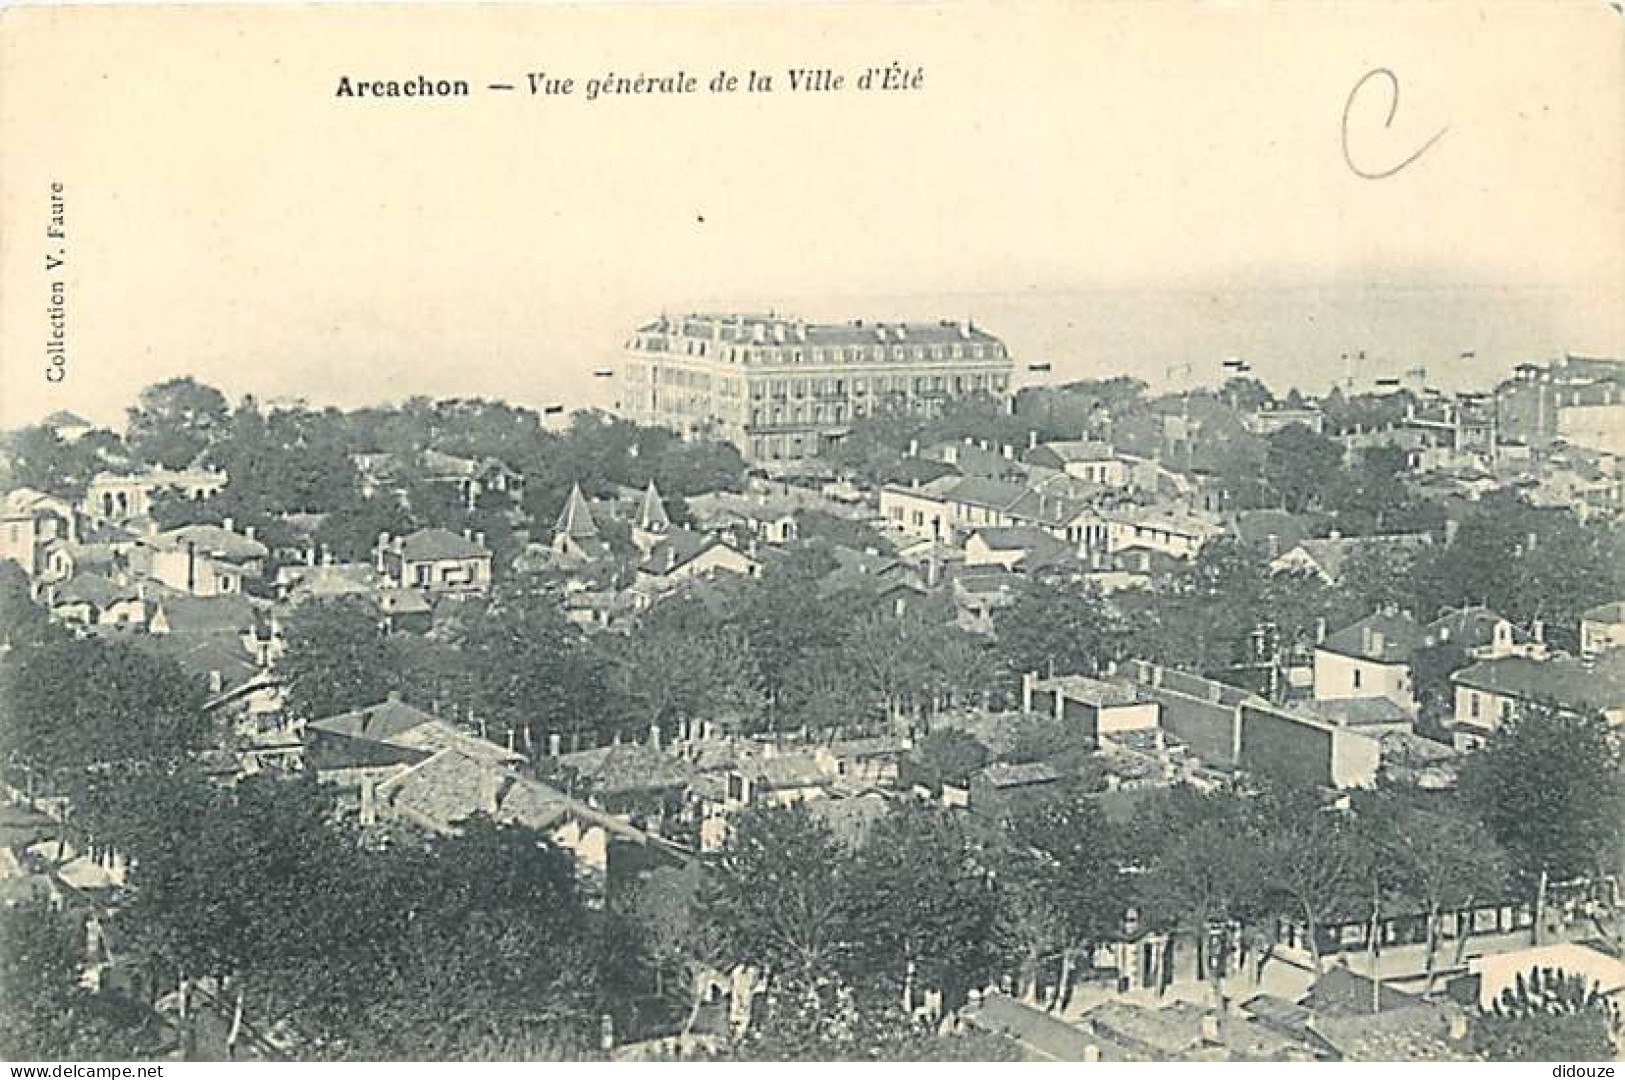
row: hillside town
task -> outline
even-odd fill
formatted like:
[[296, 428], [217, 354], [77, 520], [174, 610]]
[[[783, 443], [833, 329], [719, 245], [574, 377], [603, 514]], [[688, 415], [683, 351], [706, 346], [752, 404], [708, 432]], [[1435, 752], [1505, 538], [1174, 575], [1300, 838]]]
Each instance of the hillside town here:
[[1537, 357], [1468, 391], [1437, 388], [1421, 365], [1402, 378], [1370, 378], [1347, 356], [1331, 389], [1265, 386], [1239, 358], [1155, 387], [1133, 375], [1063, 383], [976, 321], [813, 323], [777, 314], [660, 315], [633, 329], [611, 368], [619, 405], [565, 415], [472, 397], [342, 410], [321, 402], [237, 400], [186, 376], [148, 386], [115, 431], [65, 411], [5, 435], [0, 450], [0, 780], [0, 1055], [16, 1060], [685, 1060], [1348, 1061], [1614, 1060], [1621, 1046], [1625, 676], [1625, 360]]

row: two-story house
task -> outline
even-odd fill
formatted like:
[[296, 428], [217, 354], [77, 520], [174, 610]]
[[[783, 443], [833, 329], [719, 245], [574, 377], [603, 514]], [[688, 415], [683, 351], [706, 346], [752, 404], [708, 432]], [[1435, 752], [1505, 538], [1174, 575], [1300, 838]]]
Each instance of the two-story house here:
[[491, 588], [492, 552], [485, 546], [483, 534], [469, 532], [461, 536], [443, 528], [433, 527], [418, 530], [405, 536], [394, 537], [382, 532], [375, 548], [375, 569], [386, 587], [422, 590], [433, 595], [484, 595]]
[[1625, 600], [1618, 600], [1588, 609], [1581, 615], [1580, 636], [1580, 649], [1582, 656], [1589, 658], [1595, 657], [1609, 650], [1625, 646]]
[[245, 582], [261, 578], [268, 549], [255, 538], [252, 525], [238, 534], [230, 518], [218, 525], [202, 524], [184, 526], [157, 534], [141, 542], [136, 567], [167, 587], [200, 597], [238, 594], [244, 591]]
[[1415, 709], [1410, 663], [1413, 652], [1426, 640], [1422, 627], [1407, 613], [1378, 612], [1330, 635], [1316, 647], [1314, 658], [1314, 696], [1316, 700], [1385, 697], [1409, 710]]

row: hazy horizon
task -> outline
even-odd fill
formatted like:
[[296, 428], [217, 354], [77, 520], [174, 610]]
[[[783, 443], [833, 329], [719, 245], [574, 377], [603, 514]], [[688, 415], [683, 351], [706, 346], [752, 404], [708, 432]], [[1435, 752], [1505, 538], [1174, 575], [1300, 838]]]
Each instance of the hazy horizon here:
[[[1341, 353], [1366, 351], [1365, 381], [1425, 364], [1440, 386], [1490, 382], [1519, 362], [1571, 352], [1625, 355], [1625, 63], [1620, 20], [1599, 3], [1486, 9], [1450, 1], [1428, 5], [1267, 6], [983, 3], [510, 6], [471, 8], [26, 8], [10, 11], [0, 66], [0, 232], [0, 426], [12, 427], [64, 408], [114, 426], [143, 385], [187, 373], [228, 393], [352, 407], [413, 397], [494, 397], [537, 408], [609, 404], [614, 387], [594, 378], [637, 324], [663, 311], [774, 309], [815, 319], [977, 318], [1025, 363], [1050, 362], [1049, 381], [1128, 373], [1160, 386], [1171, 367], [1213, 380], [1223, 357], [1240, 354], [1277, 390], [1319, 391], [1342, 376]], [[426, 73], [523, 82], [523, 74], [829, 65], [846, 71], [895, 60], [926, 69], [916, 93], [727, 95], [587, 101], [480, 93], [465, 101], [360, 102], [333, 97], [336, 77]], [[65, 185], [69, 372], [63, 384], [42, 378], [49, 184]], [[1353, 174], [1339, 132], [1352, 86], [1378, 66], [1395, 71], [1403, 96], [1390, 125], [1380, 92], [1348, 108], [1362, 162], [1397, 162], [1441, 128], [1446, 134], [1411, 166], [1380, 182]]]

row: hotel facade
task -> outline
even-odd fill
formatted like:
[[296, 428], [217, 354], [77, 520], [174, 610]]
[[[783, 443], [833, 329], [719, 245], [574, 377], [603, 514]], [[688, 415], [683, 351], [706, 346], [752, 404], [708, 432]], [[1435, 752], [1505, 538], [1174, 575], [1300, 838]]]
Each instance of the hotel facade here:
[[981, 394], [1003, 397], [1010, 392], [1012, 363], [1003, 342], [969, 322], [815, 324], [785, 317], [734, 314], [665, 316], [638, 329], [627, 343], [620, 365], [618, 413], [638, 423], [668, 427], [688, 436], [731, 440], [750, 463], [769, 466], [805, 460], [845, 434], [854, 419], [890, 407], [928, 415], [953, 398]]

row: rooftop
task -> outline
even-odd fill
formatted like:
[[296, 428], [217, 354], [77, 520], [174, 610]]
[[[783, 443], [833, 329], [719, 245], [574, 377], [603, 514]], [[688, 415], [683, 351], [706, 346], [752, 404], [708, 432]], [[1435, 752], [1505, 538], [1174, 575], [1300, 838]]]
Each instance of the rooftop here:
[[1036, 688], [1042, 690], [1059, 690], [1070, 699], [1099, 707], [1129, 706], [1139, 702], [1141, 697], [1134, 685], [1128, 683], [1103, 681], [1079, 675], [1068, 675], [1038, 680]]
[[1481, 661], [1456, 672], [1451, 678], [1455, 684], [1490, 693], [1531, 701], [1549, 701], [1559, 706], [1576, 710], [1597, 709], [1617, 709], [1625, 705], [1625, 657], [1609, 654], [1592, 663], [1561, 657], [1541, 661], [1519, 655]]
[[1408, 663], [1414, 650], [1425, 643], [1425, 633], [1413, 618], [1406, 614], [1377, 612], [1328, 636], [1317, 648], [1350, 657], [1388, 664]]
[[1109, 1039], [1084, 1031], [1049, 1014], [1001, 994], [989, 994], [979, 1002], [967, 1006], [961, 1014], [969, 1024], [984, 1031], [1011, 1039], [1035, 1060], [1082, 1062], [1097, 1054], [1101, 1061], [1128, 1061], [1132, 1055], [1128, 1050]]
[[1586, 621], [1604, 623], [1625, 623], [1625, 600], [1619, 600], [1599, 605], [1583, 612], [1581, 618]]
[[1063, 774], [1053, 766], [1045, 762], [1015, 763], [998, 762], [985, 766], [975, 777], [993, 788], [1009, 788], [1061, 781]]
[[663, 316], [639, 328], [642, 333], [664, 333], [694, 339], [743, 344], [802, 344], [818, 347], [888, 344], [925, 345], [965, 343], [998, 345], [1000, 340], [970, 322], [866, 322], [859, 320], [841, 323], [813, 323], [783, 316], [740, 313], [696, 313], [685, 316]]
[[418, 530], [402, 538], [401, 556], [408, 562], [432, 562], [436, 561], [486, 558], [490, 557], [490, 551], [470, 538], [462, 536], [443, 528], [433, 527]]
[[190, 550], [198, 554], [235, 562], [263, 559], [268, 553], [266, 546], [253, 538], [220, 525], [210, 524], [192, 524], [161, 532], [149, 542], [152, 547], [161, 550]]

